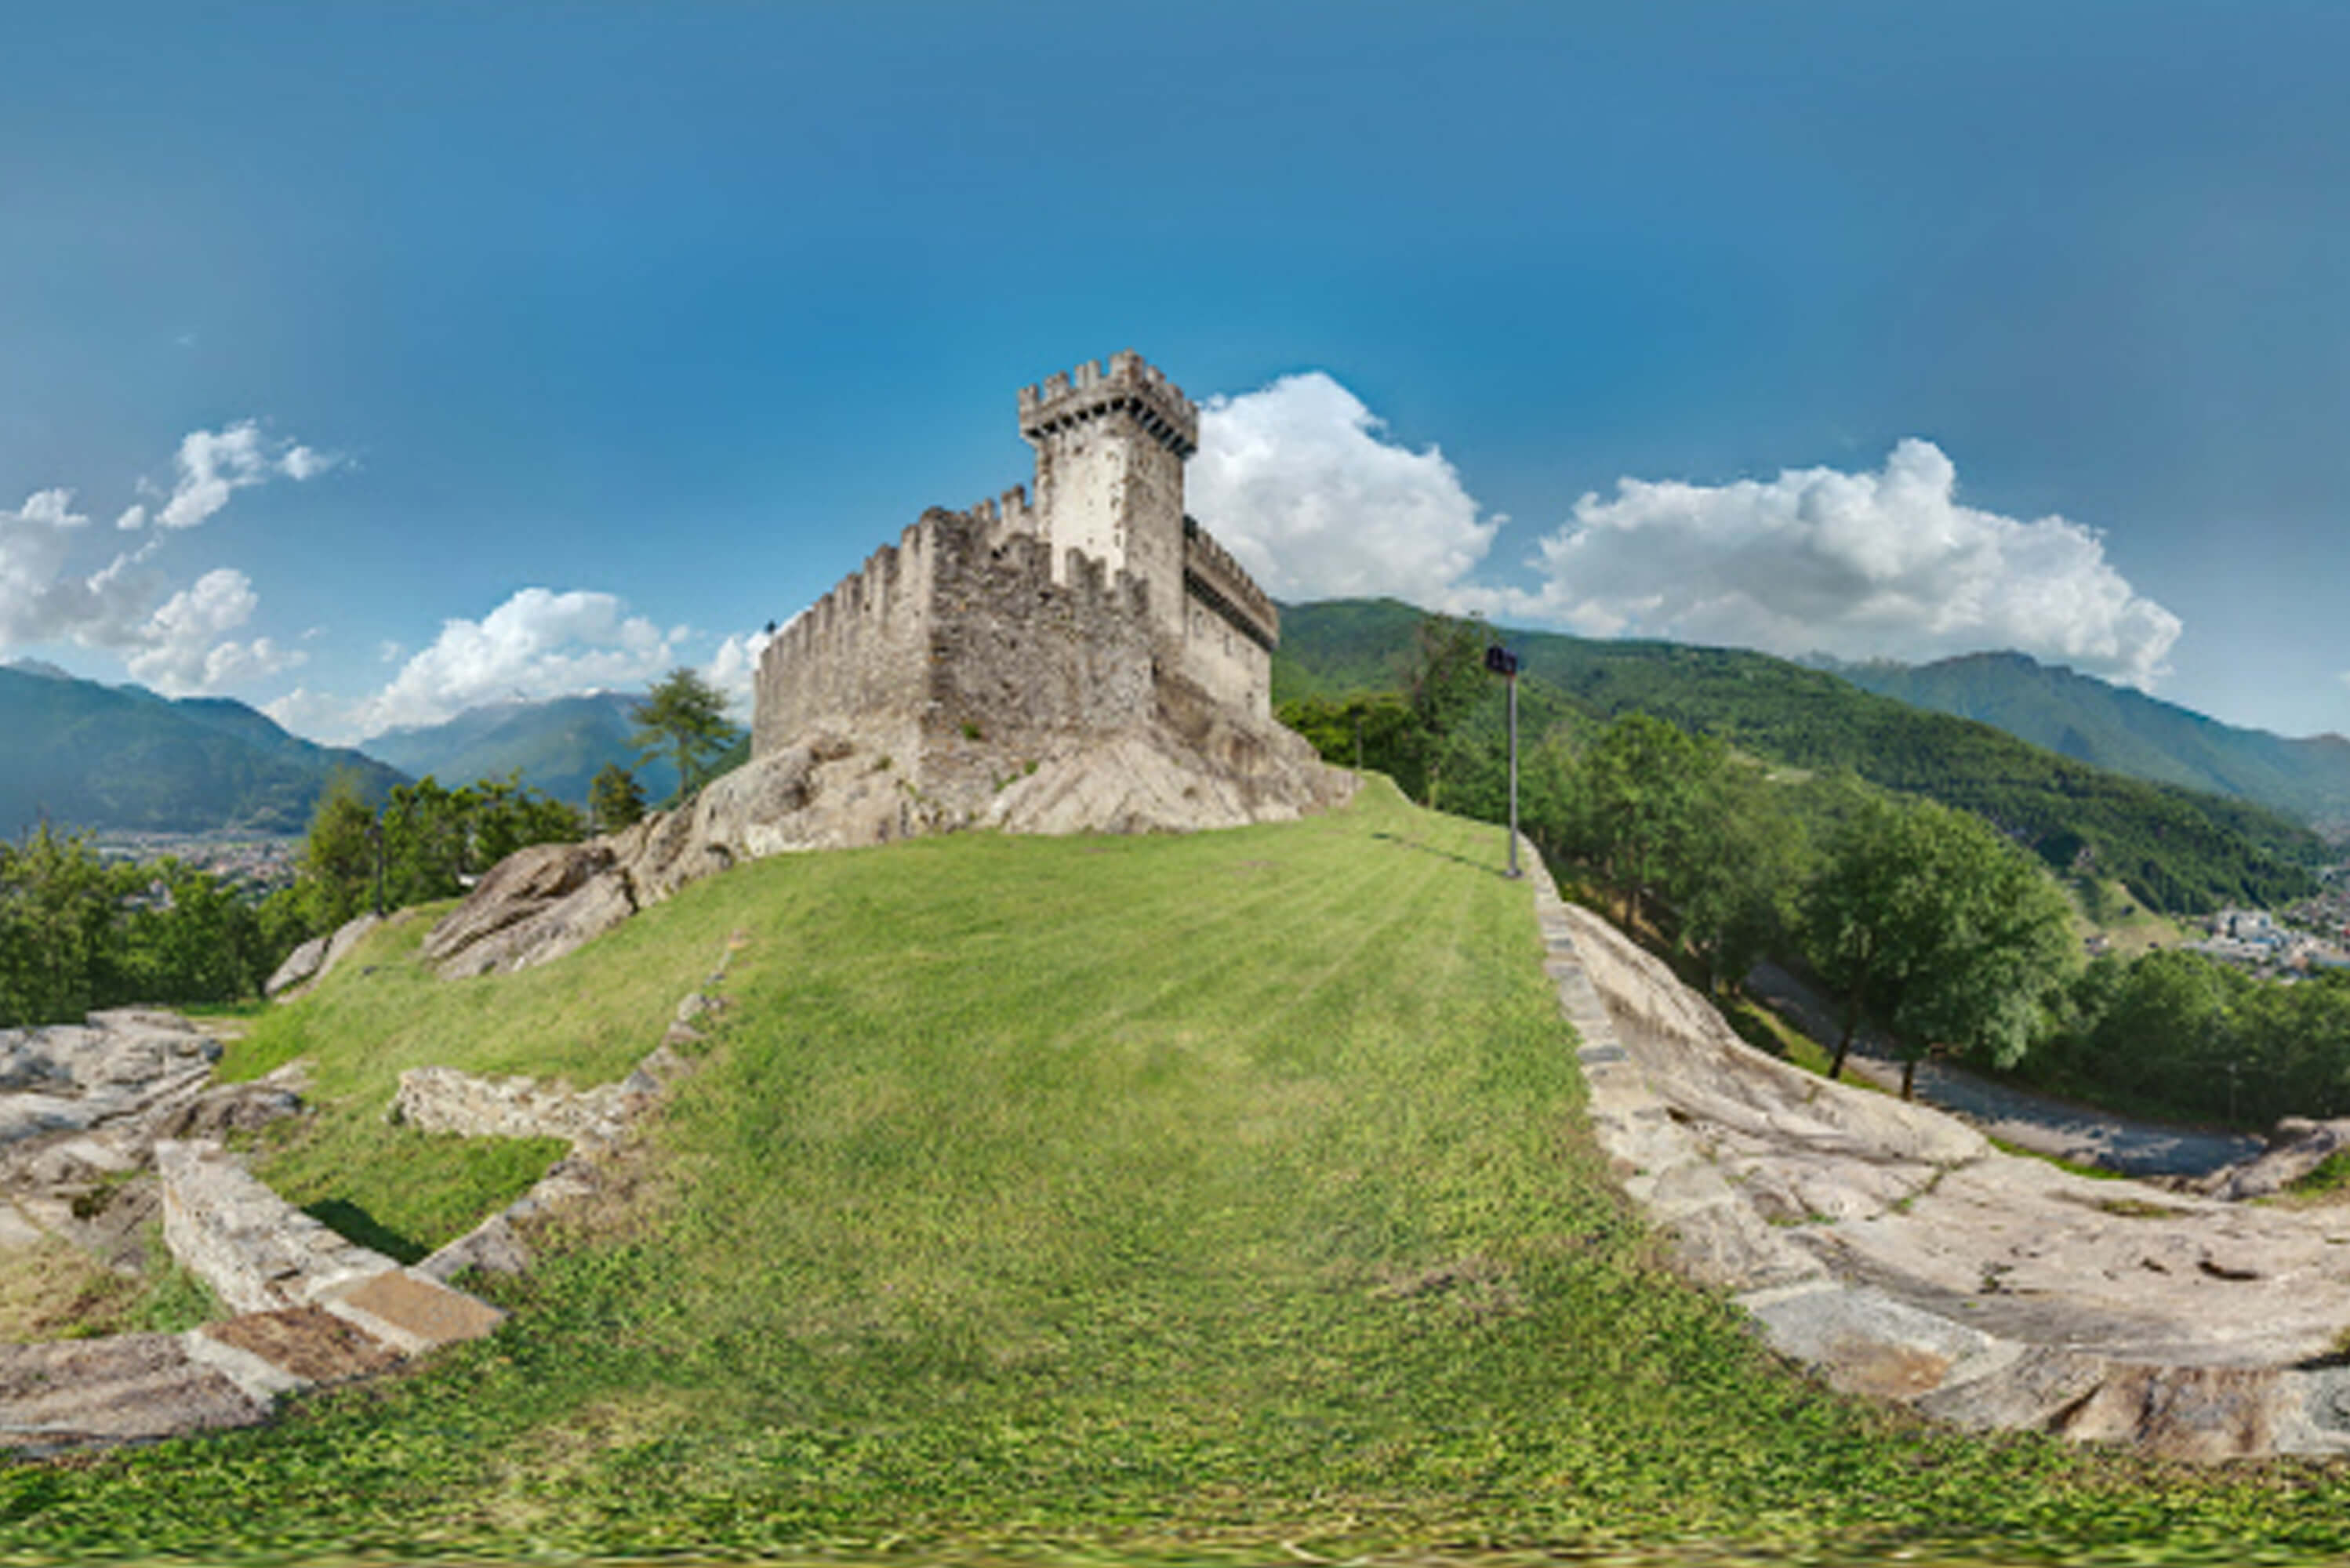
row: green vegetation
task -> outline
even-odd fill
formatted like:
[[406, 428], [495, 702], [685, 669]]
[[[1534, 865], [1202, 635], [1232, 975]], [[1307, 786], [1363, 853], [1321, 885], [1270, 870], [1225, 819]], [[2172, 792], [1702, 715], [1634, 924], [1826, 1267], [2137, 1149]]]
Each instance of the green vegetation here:
[[[1784, 766], [1826, 774], [1850, 772], [1881, 787], [1926, 796], [1978, 814], [2061, 871], [2079, 867], [2126, 883], [2143, 904], [2168, 912], [2196, 912], [2231, 903], [2277, 907], [2314, 888], [2308, 870], [2324, 847], [2312, 832], [2258, 805], [2121, 776], [2028, 744], [1988, 725], [1922, 711], [1860, 691], [1836, 676], [1760, 654], [1657, 643], [1602, 641], [1515, 631], [1505, 635], [1522, 657], [1521, 695], [1527, 733], [1586, 735], [1619, 714], [1638, 711]], [[1284, 643], [1274, 663], [1274, 695], [1287, 717], [1320, 718], [1357, 696], [1407, 690], [1420, 612], [1395, 601], [1339, 601], [1284, 608]], [[1498, 726], [1499, 692], [1456, 729], [1491, 735]], [[1447, 805], [1490, 815], [1471, 795], [1449, 789]]]
[[73, 828], [198, 832], [226, 827], [275, 834], [298, 832], [329, 778], [339, 771], [354, 773], [367, 799], [380, 799], [402, 775], [355, 752], [325, 748], [292, 736], [250, 707], [224, 698], [168, 701], [138, 687], [109, 687], [65, 676], [0, 668], [0, 836], [14, 836], [45, 820]]
[[167, 999], [208, 1002], [255, 994], [281, 953], [270, 941], [256, 907], [222, 881], [170, 859], [155, 865], [107, 865], [99, 858], [86, 836], [57, 834], [44, 824], [14, 844], [0, 842], [0, 1027], [78, 1021], [93, 1009]]
[[2091, 963], [2065, 997], [2063, 1026], [2032, 1068], [2033, 1075], [2062, 1089], [2095, 1085], [2126, 1085], [2137, 1101], [2175, 1116], [2263, 1127], [2284, 1116], [2330, 1117], [2350, 1113], [2350, 972], [2327, 972], [2290, 985], [2263, 982], [2197, 953], [2159, 950], [2131, 960], [2104, 957]]
[[2266, 732], [2236, 728], [2142, 693], [2011, 652], [1973, 654], [1916, 667], [1875, 663], [1837, 667], [1836, 673], [1861, 688], [1917, 706], [1987, 722], [2031, 742], [2099, 767], [2185, 787], [2251, 800], [2312, 823], [2350, 825], [2350, 741], [2336, 735], [2292, 740]]
[[367, 1130], [404, 1064], [617, 1075], [731, 942], [730, 1005], [709, 1053], [653, 1132], [630, 1189], [523, 1282], [489, 1285], [517, 1315], [497, 1334], [405, 1379], [312, 1396], [276, 1428], [0, 1473], [0, 1536], [25, 1561], [137, 1552], [201, 1556], [789, 1552], [830, 1560], [1338, 1560], [1374, 1552], [1450, 1560], [1710, 1542], [1864, 1558], [1960, 1540], [1993, 1561], [2129, 1552], [2131, 1560], [2272, 1561], [2350, 1547], [2342, 1485], [2314, 1465], [2184, 1471], [2029, 1437], [1980, 1440], [1831, 1394], [1778, 1365], [1727, 1302], [1667, 1276], [1586, 1132], [1570, 1037], [1542, 974], [1525, 886], [1503, 880], [1492, 829], [1412, 810], [1380, 785], [1332, 819], [1180, 838], [1024, 840], [969, 836], [760, 863], [700, 884], [553, 966], [442, 985], [414, 961], [421, 916], [383, 930], [312, 998], [261, 1019], [229, 1064], [251, 1074], [298, 1054], [317, 1063], [319, 1203], [342, 1202], [404, 1229], [411, 1189], [466, 1188], [421, 1141]]
[[711, 764], [737, 740], [737, 730], [726, 717], [726, 698], [691, 668], [680, 666], [657, 684], [634, 711], [633, 743], [643, 749], [646, 759], [665, 754], [674, 766], [679, 778], [678, 799], [688, 796], [714, 775]]
[[632, 771], [616, 763], [608, 763], [594, 776], [588, 794], [589, 818], [598, 833], [615, 833], [643, 819], [648, 805], [645, 792]]
[[344, 773], [331, 783], [317, 802], [294, 884], [257, 902], [243, 889], [177, 862], [107, 865], [83, 835], [60, 835], [44, 823], [15, 844], [0, 842], [0, 1026], [78, 1021], [93, 1009], [136, 1003], [185, 1005], [231, 1002], [258, 995], [264, 981], [298, 942], [338, 927], [381, 897], [386, 909], [452, 896], [468, 880], [525, 844], [580, 837], [584, 826], [572, 809], [507, 781], [486, 780], [451, 792], [431, 778], [395, 786], [380, 814], [365, 804], [360, 776]]
[[1816, 970], [1848, 1000], [1829, 1076], [1840, 1075], [1863, 1007], [1890, 1027], [1904, 1062], [1902, 1097], [1910, 1097], [1917, 1065], [1930, 1044], [1953, 1045], [1998, 1068], [2013, 1067], [2050, 1029], [2053, 995], [2075, 965], [2071, 908], [2046, 872], [1974, 818], [1929, 801], [1867, 800], [1846, 819], [1825, 846], [1820, 868], [1806, 888], [1804, 945]]

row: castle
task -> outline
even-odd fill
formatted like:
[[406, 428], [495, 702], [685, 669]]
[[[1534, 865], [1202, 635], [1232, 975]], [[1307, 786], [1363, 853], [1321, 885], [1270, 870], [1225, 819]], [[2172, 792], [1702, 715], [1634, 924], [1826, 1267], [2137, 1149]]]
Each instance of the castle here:
[[1170, 729], [1210, 766], [1235, 777], [1260, 772], [1258, 752], [1289, 757], [1304, 744], [1273, 722], [1269, 705], [1271, 657], [1280, 633], [1276, 607], [1235, 560], [1184, 511], [1184, 463], [1197, 448], [1199, 410], [1179, 388], [1131, 350], [1021, 390], [1019, 431], [1035, 450], [1034, 497], [1022, 486], [960, 513], [933, 508], [771, 639], [756, 673], [753, 756], [768, 757], [816, 733], [850, 734], [934, 795], [1002, 787], [1006, 766], [1028, 766], [1086, 738]]

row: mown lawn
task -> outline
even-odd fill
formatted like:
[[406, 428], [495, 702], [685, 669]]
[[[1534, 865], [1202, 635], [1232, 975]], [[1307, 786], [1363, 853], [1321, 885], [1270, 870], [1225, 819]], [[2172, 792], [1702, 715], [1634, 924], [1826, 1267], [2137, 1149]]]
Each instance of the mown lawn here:
[[419, 921], [384, 934], [318, 996], [258, 1023], [232, 1063], [245, 1073], [307, 1054], [329, 1109], [266, 1167], [313, 1202], [341, 1205], [421, 1245], [529, 1179], [546, 1151], [470, 1158], [380, 1123], [399, 1069], [421, 1062], [608, 1077], [624, 1070], [731, 941], [730, 1009], [657, 1133], [631, 1199], [522, 1282], [488, 1286], [517, 1314], [502, 1333], [410, 1378], [310, 1398], [276, 1428], [0, 1475], [0, 1549], [28, 1557], [761, 1553], [854, 1561], [1259, 1561], [1783, 1551], [1864, 1560], [1898, 1546], [1916, 1559], [2291, 1560], [2350, 1547], [2350, 1493], [2314, 1466], [2183, 1471], [2026, 1438], [1971, 1440], [1831, 1395], [1773, 1361], [1727, 1303], [1665, 1276], [1584, 1129], [1570, 1039], [1543, 980], [1525, 887], [1499, 877], [1495, 831], [1414, 811], [1384, 789], [1334, 819], [1184, 838], [1017, 840], [976, 836], [764, 863], [702, 885], [564, 962], [525, 976], [441, 985], [415, 970]]

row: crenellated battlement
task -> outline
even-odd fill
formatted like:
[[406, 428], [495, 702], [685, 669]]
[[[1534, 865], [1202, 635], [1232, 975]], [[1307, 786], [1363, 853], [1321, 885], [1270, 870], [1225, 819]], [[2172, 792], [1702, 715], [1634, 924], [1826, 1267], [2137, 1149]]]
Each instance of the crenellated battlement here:
[[1043, 532], [1043, 520], [1030, 502], [1025, 485], [1015, 485], [999, 496], [984, 498], [973, 505], [966, 514], [983, 524], [993, 535], [1029, 535]]
[[1018, 397], [1021, 433], [1034, 444], [1056, 433], [1093, 421], [1122, 415], [1129, 417], [1159, 443], [1187, 461], [1198, 446], [1198, 409], [1180, 388], [1130, 348], [1112, 356], [1107, 366], [1089, 359], [1070, 371], [1049, 376], [1042, 384], [1022, 388]]
[[1184, 518], [1184, 577], [1187, 593], [1201, 599], [1252, 640], [1269, 652], [1278, 645], [1279, 610], [1232, 556], [1188, 514]]
[[777, 633], [763, 652], [757, 677], [754, 754], [765, 756], [810, 734], [856, 732], [904, 767], [897, 781], [921, 790], [971, 770], [978, 754], [1028, 756], [1073, 734], [1107, 734], [1149, 722], [1170, 689], [1205, 695], [1244, 722], [1269, 724], [1270, 656], [1278, 636], [1278, 611], [1242, 566], [1183, 512], [1183, 462], [1197, 446], [1199, 410], [1176, 385], [1131, 350], [1055, 375], [1020, 392], [1021, 432], [1036, 449], [1035, 485], [1015, 486], [957, 512], [933, 507]]

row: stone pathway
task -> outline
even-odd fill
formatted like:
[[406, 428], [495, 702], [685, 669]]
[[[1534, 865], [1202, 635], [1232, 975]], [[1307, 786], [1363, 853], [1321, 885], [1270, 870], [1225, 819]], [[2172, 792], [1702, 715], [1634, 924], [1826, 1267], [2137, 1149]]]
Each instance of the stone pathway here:
[[2334, 1364], [2350, 1318], [2350, 1209], [2290, 1210], [2227, 1204], [2121, 1180], [2088, 1180], [2039, 1160], [2000, 1154], [1978, 1131], [1940, 1112], [1820, 1079], [1746, 1046], [1704, 1001], [1596, 916], [1565, 903], [1530, 853], [1547, 971], [1578, 1033], [1594, 1128], [1626, 1192], [1671, 1235], [1679, 1266], [1694, 1279], [1731, 1292], [1769, 1343], [1845, 1391], [1893, 1398], [1967, 1428], [2032, 1428], [2076, 1438], [2130, 1441], [2167, 1456], [2207, 1459], [2265, 1454], [2350, 1452], [2350, 1368]]

